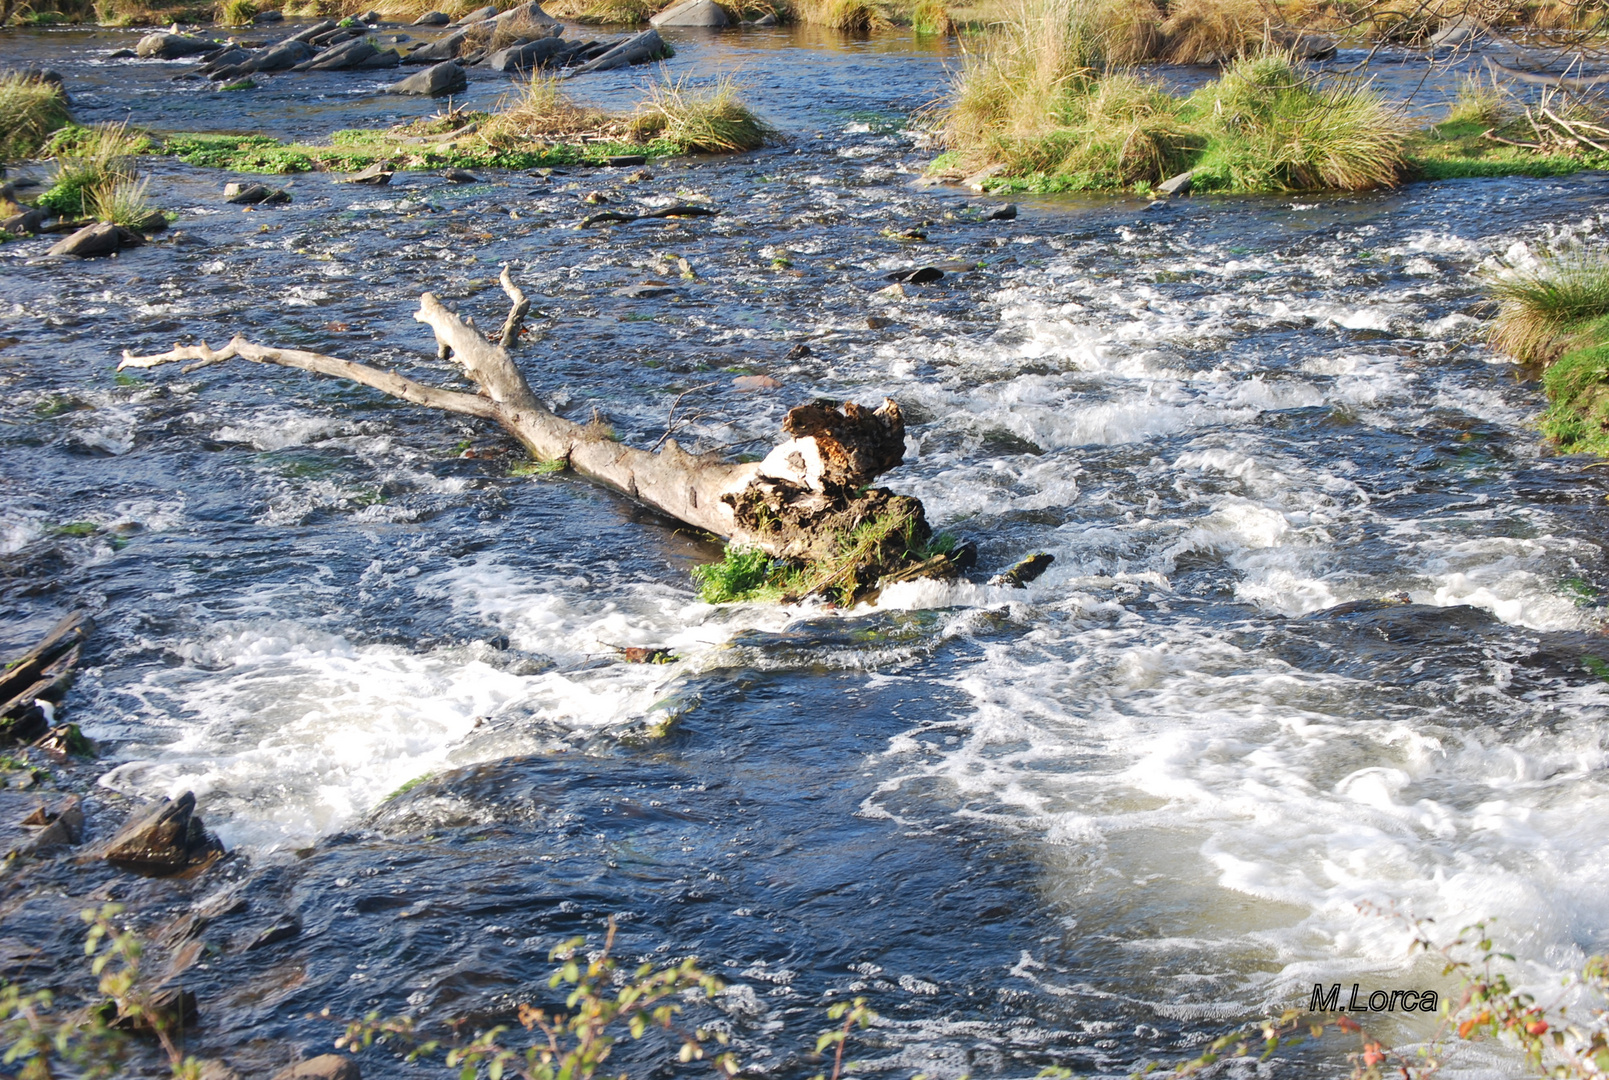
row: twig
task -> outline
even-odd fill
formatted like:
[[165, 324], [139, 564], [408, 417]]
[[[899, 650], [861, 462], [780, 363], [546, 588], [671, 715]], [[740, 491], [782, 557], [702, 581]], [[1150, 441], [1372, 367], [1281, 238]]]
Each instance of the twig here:
[[1490, 130], [1482, 134], [1484, 137], [1503, 144], [1538, 151], [1544, 151], [1546, 147], [1539, 144], [1520, 142], [1499, 137]]
[[1545, 106], [1539, 106], [1540, 111], [1547, 117], [1555, 122], [1569, 134], [1601, 152], [1609, 153], [1609, 148], [1589, 138], [1575, 129], [1571, 124], [1555, 114]]
[[656, 451], [672, 434], [675, 429], [675, 413], [681, 402], [688, 394], [714, 386], [716, 383], [710, 382], [684, 391], [678, 395], [671, 407], [667, 420], [666, 431], [650, 450], [650, 452]]

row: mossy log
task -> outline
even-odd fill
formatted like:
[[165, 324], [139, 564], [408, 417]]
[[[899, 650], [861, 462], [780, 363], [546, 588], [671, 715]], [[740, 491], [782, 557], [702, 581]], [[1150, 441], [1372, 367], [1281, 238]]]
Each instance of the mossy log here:
[[[759, 462], [735, 463], [714, 454], [691, 454], [668, 438], [658, 453], [621, 444], [598, 424], [582, 424], [555, 415], [537, 396], [503, 344], [492, 342], [427, 292], [414, 318], [433, 329], [440, 356], [450, 356], [478, 388], [478, 394], [444, 390], [366, 365], [316, 353], [255, 344], [238, 335], [220, 350], [201, 344], [143, 357], [125, 351], [119, 370], [188, 361], [187, 371], [237, 358], [345, 378], [410, 402], [495, 422], [514, 437], [539, 461], [562, 462], [581, 475], [676, 519], [737, 544], [800, 563], [842, 558], [849, 533], [870, 522], [898, 520], [876, 552], [866, 552], [851, 575], [866, 585], [927, 555], [923, 547], [931, 534], [920, 500], [869, 486], [875, 478], [903, 462], [905, 425], [897, 403], [887, 398], [875, 409], [854, 404], [820, 401], [790, 410], [782, 424], [788, 437]], [[514, 309], [498, 335], [499, 342], [513, 342], [528, 302], [505, 271], [501, 281]]]

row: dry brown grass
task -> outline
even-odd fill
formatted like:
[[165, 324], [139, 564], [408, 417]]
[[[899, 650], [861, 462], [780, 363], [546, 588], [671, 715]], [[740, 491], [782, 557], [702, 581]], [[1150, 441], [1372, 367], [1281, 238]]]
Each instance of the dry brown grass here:
[[1162, 56], [1167, 62], [1186, 64], [1221, 63], [1260, 51], [1272, 28], [1282, 25], [1277, 9], [1262, 0], [1173, 0], [1161, 29], [1165, 42]]
[[576, 103], [565, 90], [560, 78], [536, 74], [521, 88], [518, 98], [511, 103], [504, 103], [479, 129], [478, 136], [492, 146], [514, 146], [524, 142], [549, 142], [557, 139], [584, 136], [619, 138], [629, 138], [628, 121], [620, 116]]
[[685, 79], [651, 86], [649, 99], [642, 103], [631, 122], [632, 129], [639, 137], [663, 139], [677, 144], [684, 152], [727, 153], [752, 150], [781, 137], [777, 131], [759, 119], [743, 102], [734, 79], [727, 75], [708, 87], [690, 89]]
[[589, 24], [602, 25], [633, 25], [647, 22], [657, 12], [668, 5], [668, 1], [650, 0], [555, 0], [542, 6], [553, 16]]

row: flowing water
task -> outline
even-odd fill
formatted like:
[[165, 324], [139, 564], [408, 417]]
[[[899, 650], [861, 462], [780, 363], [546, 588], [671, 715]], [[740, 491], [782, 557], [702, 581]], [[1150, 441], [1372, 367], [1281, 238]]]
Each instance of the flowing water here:
[[[336, 1028], [313, 1012], [502, 1020], [516, 1001], [545, 999], [550, 946], [618, 920], [623, 956], [698, 958], [732, 985], [712, 1009], [753, 1075], [808, 1076], [825, 1003], [862, 993], [883, 1017], [852, 1053], [886, 1076], [1030, 1076], [1049, 1064], [1116, 1075], [1330, 983], [1449, 989], [1436, 964], [1408, 959], [1408, 917], [1435, 918], [1438, 935], [1487, 917], [1538, 988], [1609, 945], [1609, 798], [1602, 600], [1609, 473], [1549, 453], [1535, 431], [1541, 392], [1480, 342], [1483, 265], [1601, 236], [1609, 177], [1475, 180], [1345, 198], [1025, 199], [1015, 221], [977, 220], [1000, 201], [914, 183], [929, 159], [904, 118], [939, 97], [955, 55], [903, 41], [775, 31], [686, 38], [670, 73], [736, 70], [790, 142], [749, 156], [664, 162], [633, 183], [627, 169], [498, 175], [465, 187], [410, 173], [379, 190], [296, 176], [290, 207], [248, 212], [219, 202], [224, 175], [151, 159], [152, 194], [183, 217], [166, 239], [110, 260], [36, 265], [44, 240], [0, 246], [0, 539], [4, 646], [21, 647], [70, 607], [93, 608], [100, 628], [69, 707], [105, 751], [92, 827], [115, 825], [120, 797], [193, 792], [238, 860], [195, 882], [138, 882], [89, 867], [37, 870], [34, 900], [7, 916], [17, 933], [74, 947], [77, 908], [111, 896], [164, 912], [243, 886], [251, 904], [208, 930], [224, 947], [195, 971], [206, 1019], [193, 1044], [260, 1068], [327, 1045]], [[232, 335], [345, 355], [451, 385], [410, 312], [428, 288], [489, 323], [501, 318], [503, 261], [533, 295], [535, 336], [520, 362], [565, 416], [605, 415], [625, 441], [653, 444], [684, 390], [684, 444], [763, 452], [787, 407], [819, 396], [902, 403], [911, 451], [888, 485], [922, 498], [938, 527], [977, 541], [986, 570], [1042, 549], [1057, 561], [1024, 591], [973, 583], [898, 585], [855, 611], [699, 604], [688, 571], [718, 548], [575, 476], [510, 476], [517, 452], [496, 432], [329, 380], [243, 364], [114, 376], [116, 354]], [[61, 69], [85, 119], [314, 137], [430, 112], [354, 75], [282, 76], [251, 95], [168, 81], [181, 65], [106, 62], [127, 32], [10, 34], [0, 54]], [[589, 190], [648, 205], [707, 195], [722, 216], [576, 231]], [[880, 293], [888, 271], [937, 261], [967, 267], [900, 297]], [[634, 101], [643, 71], [574, 84], [604, 104]], [[238, 947], [286, 912], [302, 918], [301, 936], [253, 953]], [[1312, 1076], [1346, 1069], [1339, 1043], [1289, 1069]], [[1470, 1051], [1466, 1075], [1513, 1075], [1515, 1062]], [[670, 665], [620, 664], [627, 645], [671, 648]], [[1414, 91], [1422, 71], [1385, 67], [1382, 85]], [[1420, 1038], [1430, 1021], [1396, 1015], [1386, 1033]], [[421, 1075], [373, 1053], [365, 1075]], [[614, 290], [655, 280], [673, 294], [629, 299]], [[734, 377], [771, 374], [782, 390], [742, 391]], [[508, 84], [483, 82], [467, 101], [491, 104]], [[665, 1076], [657, 1049], [626, 1060]]]

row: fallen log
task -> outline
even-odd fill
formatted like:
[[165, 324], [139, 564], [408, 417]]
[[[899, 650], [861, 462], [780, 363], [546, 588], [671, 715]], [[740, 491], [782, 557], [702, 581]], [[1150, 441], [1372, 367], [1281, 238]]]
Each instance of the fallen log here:
[[65, 695], [82, 652], [82, 645], [94, 625], [84, 613], [76, 612], [62, 619], [46, 637], [25, 654], [6, 664], [0, 676], [0, 742], [31, 741], [47, 733], [54, 722], [57, 707]]
[[[712, 454], [691, 454], [669, 438], [658, 452], [622, 445], [599, 423], [582, 424], [557, 416], [539, 399], [503, 344], [492, 343], [427, 291], [414, 318], [432, 328], [440, 356], [450, 356], [478, 389], [476, 394], [435, 388], [378, 368], [322, 354], [255, 344], [238, 335], [220, 350], [203, 343], [145, 357], [125, 351], [118, 370], [186, 362], [185, 372], [237, 358], [344, 378], [413, 403], [494, 422], [518, 440], [538, 461], [555, 462], [667, 515], [739, 545], [819, 570], [811, 579], [844, 599], [859, 596], [884, 576], [933, 558], [926, 545], [932, 536], [920, 500], [870, 486], [874, 478], [903, 463], [905, 425], [897, 403], [886, 398], [878, 408], [823, 400], [791, 410], [782, 422], [787, 437], [761, 461], [736, 463]], [[513, 308], [498, 340], [513, 343], [527, 302], [505, 271], [502, 281]], [[955, 567], [934, 566], [925, 576], [954, 576]]]

